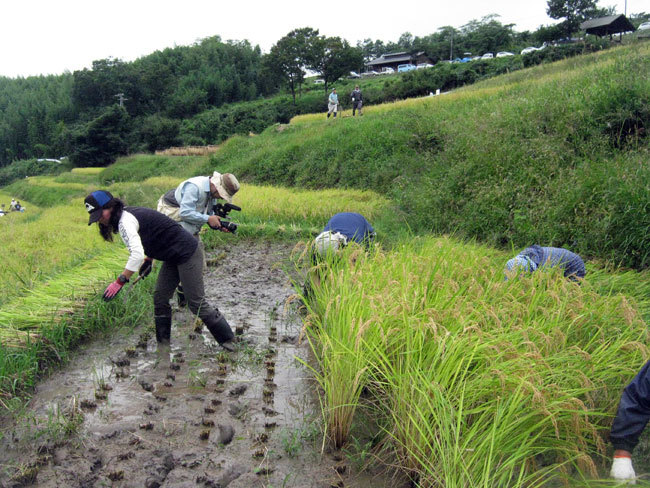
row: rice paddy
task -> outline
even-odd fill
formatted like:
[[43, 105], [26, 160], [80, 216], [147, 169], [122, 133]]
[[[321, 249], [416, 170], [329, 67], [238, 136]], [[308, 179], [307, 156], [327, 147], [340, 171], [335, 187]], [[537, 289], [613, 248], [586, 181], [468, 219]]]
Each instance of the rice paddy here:
[[[592, 99], [606, 86], [574, 82], [606, 72], [613, 81], [619, 79], [616, 49], [587, 57], [521, 71], [446, 95], [368, 107], [361, 130], [345, 123], [323, 127], [322, 113], [299, 116], [282, 133], [270, 130], [255, 138], [235, 137], [224, 143], [212, 158], [162, 155], [125, 157], [109, 168], [78, 168], [55, 177], [35, 177], [13, 183], [0, 197], [8, 203], [13, 193], [25, 198], [29, 212], [0, 220], [0, 249], [4, 258], [0, 279], [0, 403], [29, 392], [45, 365], [58, 361], [91, 331], [151, 319], [150, 288], [154, 280], [148, 280], [125, 304], [100, 302], [101, 288], [119, 273], [127, 256], [121, 243], [106, 244], [88, 224], [82, 198], [91, 190], [103, 187], [130, 204], [154, 207], [160, 195], [191, 175], [242, 170], [244, 179], [275, 183], [288, 179], [299, 188], [244, 183], [234, 202], [243, 208], [230, 216], [240, 226], [234, 239], [309, 240], [336, 212], [353, 211], [363, 213], [377, 229], [380, 241], [369, 253], [350, 245], [341, 257], [312, 267], [306, 245], [297, 265], [312, 283], [302, 301], [307, 310], [303, 334], [311, 345], [323, 416], [324, 441], [336, 449], [352, 449], [363, 436], [370, 437], [372, 458], [407, 475], [418, 488], [505, 487], [552, 487], [582, 483], [601, 476], [608, 456], [607, 432], [622, 389], [649, 357], [647, 322], [650, 318], [650, 273], [616, 269], [621, 257], [604, 244], [593, 248], [602, 259], [588, 264], [587, 277], [580, 286], [551, 271], [504, 281], [503, 265], [514, 254], [451, 236], [435, 237], [430, 232], [443, 230], [428, 214], [461, 205], [436, 197], [443, 186], [454, 189], [468, 183], [466, 172], [485, 170], [480, 158], [456, 174], [453, 163], [482, 147], [478, 134], [504, 130], [504, 120], [521, 120], [515, 135], [548, 160], [566, 161], [565, 140], [556, 147], [539, 139], [523, 121], [559, 89], [575, 104], [562, 108], [573, 115], [544, 121], [546, 130], [588, 137], [571, 131], [585, 114], [571, 109]], [[613, 154], [619, 174], [586, 165], [592, 153], [580, 146], [580, 160], [567, 166], [585, 166], [585, 191], [592, 200], [607, 194], [589, 180], [614, 183], [643, 178], [646, 149], [638, 140], [633, 152]], [[467, 224], [502, 240], [496, 218], [484, 218], [489, 211], [499, 214], [515, 201], [499, 190], [492, 196], [479, 184], [474, 191], [484, 196], [482, 206], [467, 204]], [[472, 127], [435, 168], [416, 158], [442, 153], [440, 141], [460, 140], [452, 126], [440, 128], [430, 113], [469, 118], [480, 105], [489, 109], [484, 118], [472, 118]], [[595, 233], [625, 239], [625, 223], [614, 223], [612, 207], [604, 208], [596, 226], [591, 215], [580, 221], [579, 237], [588, 241]], [[489, 178], [507, 181], [527, 155], [509, 162], [504, 152], [519, 150], [486, 145], [485, 156], [502, 163]], [[644, 203], [643, 188], [620, 186], [620, 201]], [[208, 230], [201, 235], [207, 247], [222, 242], [224, 234]], [[543, 228], [528, 220], [524, 235], [539, 239]], [[640, 228], [638, 206], [621, 210]], [[647, 263], [647, 255], [633, 242], [628, 248], [639, 254], [632, 262]], [[367, 155], [368, 168], [349, 162], [350, 155]], [[574, 234], [584, 210], [571, 208]], [[603, 232], [600, 223], [623, 226], [621, 233]], [[537, 203], [549, 200], [550, 190], [539, 191]], [[414, 234], [409, 228], [413, 218], [423, 222]], [[374, 163], [391, 151], [387, 167]], [[524, 226], [518, 213], [507, 225]], [[330, 139], [306, 144], [314, 134]], [[546, 238], [555, 239], [558, 232], [549, 226]], [[390, 111], [401, 113], [397, 119], [381, 117]], [[501, 102], [506, 84], [510, 103]], [[552, 210], [539, 206], [534, 217]]]

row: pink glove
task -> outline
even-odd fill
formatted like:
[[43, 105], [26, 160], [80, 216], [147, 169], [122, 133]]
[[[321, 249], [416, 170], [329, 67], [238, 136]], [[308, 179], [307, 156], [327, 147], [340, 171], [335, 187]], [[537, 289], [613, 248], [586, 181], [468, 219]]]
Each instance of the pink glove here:
[[106, 289], [103, 295], [103, 299], [106, 301], [109, 301], [115, 297], [119, 292], [122, 289], [123, 285], [129, 281], [124, 275], [120, 275], [117, 280], [111, 283]]

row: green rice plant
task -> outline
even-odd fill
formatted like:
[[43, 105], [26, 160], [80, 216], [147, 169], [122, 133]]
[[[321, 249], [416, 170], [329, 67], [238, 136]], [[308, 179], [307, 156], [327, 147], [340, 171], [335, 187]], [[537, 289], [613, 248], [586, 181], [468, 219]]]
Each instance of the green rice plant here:
[[105, 168], [97, 167], [78, 167], [71, 169], [71, 173], [79, 175], [87, 175], [96, 176], [100, 174], [104, 169]]
[[339, 447], [346, 442], [359, 405], [368, 403], [399, 466], [423, 487], [508, 486], [554, 486], [555, 480], [594, 476], [605, 453], [604, 436], [624, 385], [650, 355], [647, 348], [648, 332], [638, 308], [622, 295], [600, 290], [587, 279], [581, 287], [562, 278], [559, 271], [539, 273], [506, 282], [502, 279], [506, 254], [447, 238], [426, 238], [383, 252], [366, 255], [352, 250], [324, 270], [307, 303], [310, 313], [306, 328], [318, 362], [317, 377], [320, 383], [327, 436]]
[[0, 273], [0, 279], [4, 284], [0, 291], [0, 305], [6, 303], [10, 298], [20, 296], [36, 284], [61, 271], [92, 258], [107, 249], [106, 245], [100, 237], [95, 229], [88, 229], [87, 216], [82, 200], [73, 200], [70, 204], [57, 206], [43, 210], [33, 219], [22, 219], [27, 213], [9, 219], [0, 225], [0, 253], [5, 257]]

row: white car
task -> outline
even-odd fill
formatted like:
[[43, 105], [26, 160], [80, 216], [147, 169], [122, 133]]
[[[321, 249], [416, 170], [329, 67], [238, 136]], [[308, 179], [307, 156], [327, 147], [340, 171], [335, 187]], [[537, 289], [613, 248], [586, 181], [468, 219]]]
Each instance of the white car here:
[[417, 65], [416, 69], [424, 69], [433, 67], [433, 65], [429, 63], [422, 63]]
[[650, 22], [645, 22], [641, 24], [640, 24], [638, 28], [638, 30], [650, 30]]
[[385, 68], [382, 68], [381, 74], [394, 74], [395, 72], [396, 71], [392, 68], [388, 67], [383, 67]]
[[523, 55], [538, 51], [540, 49], [530, 46], [532, 47], [528, 47], [522, 50], [520, 54]]
[[493, 53], [486, 53], [481, 56], [481, 59], [492, 59], [494, 57]]
[[322, 79], [317, 79], [312, 83], [317, 84], [323, 84], [326, 82]]
[[510, 52], [498, 52], [496, 56], [497, 58], [502, 57], [514, 56], [514, 54]]

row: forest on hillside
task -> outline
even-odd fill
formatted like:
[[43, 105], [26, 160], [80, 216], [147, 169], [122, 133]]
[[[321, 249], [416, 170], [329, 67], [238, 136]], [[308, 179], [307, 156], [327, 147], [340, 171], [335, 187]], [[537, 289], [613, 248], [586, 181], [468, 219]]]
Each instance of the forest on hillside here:
[[[367, 39], [352, 46], [345, 39], [324, 36], [309, 27], [294, 30], [279, 40], [267, 54], [247, 41], [224, 41], [218, 36], [203, 39], [190, 46], [167, 48], [130, 62], [112, 58], [94, 61], [91, 68], [55, 75], [12, 79], [0, 76], [0, 168], [18, 160], [68, 157], [73, 165], [106, 166], [121, 155], [141, 151], [149, 152], [176, 145], [197, 145], [217, 143], [236, 133], [259, 132], [275, 122], [287, 123], [294, 115], [322, 110], [326, 96], [304, 80], [308, 70], [331, 82], [343, 77], [351, 70], [360, 71], [366, 61], [384, 53], [397, 51], [424, 52], [435, 62], [468, 52], [509, 50], [515, 52], [528, 45], [537, 45], [563, 35], [562, 24], [541, 27], [535, 32], [515, 32], [512, 25], [502, 24], [495, 14], [457, 28], [447, 26], [428, 36], [416, 37], [406, 32], [395, 42]], [[435, 87], [450, 89], [526, 65], [518, 57], [507, 62], [442, 68], [426, 74], [414, 73], [369, 88], [367, 100], [373, 103], [426, 94]], [[551, 61], [584, 52], [582, 47], [528, 58], [529, 62]], [[650, 16], [638, 13], [632, 20], [637, 24]]]

